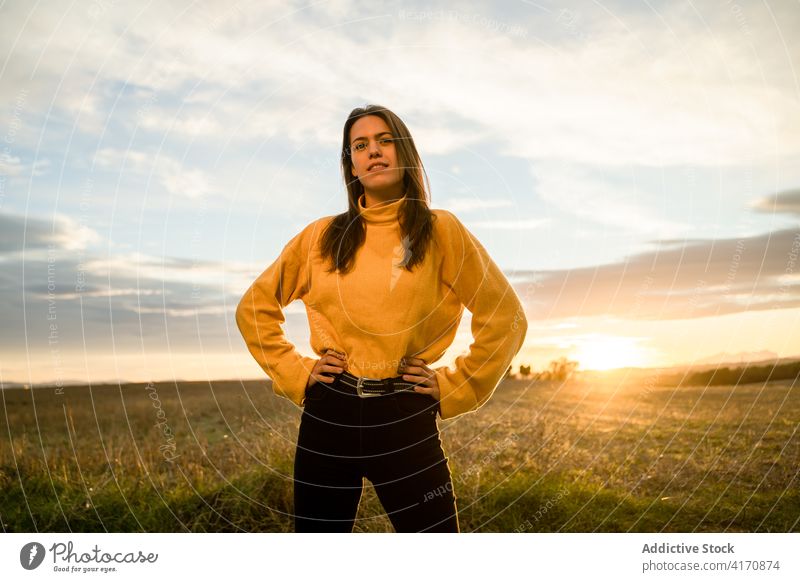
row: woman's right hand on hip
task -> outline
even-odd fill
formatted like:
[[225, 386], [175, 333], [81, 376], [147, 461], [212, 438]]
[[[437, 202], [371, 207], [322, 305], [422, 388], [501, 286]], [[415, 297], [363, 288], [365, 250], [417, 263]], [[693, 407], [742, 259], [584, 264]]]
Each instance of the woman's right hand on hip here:
[[315, 364], [311, 372], [307, 385], [308, 388], [317, 382], [332, 383], [336, 379], [327, 374], [339, 374], [347, 369], [346, 355], [335, 351], [330, 348]]

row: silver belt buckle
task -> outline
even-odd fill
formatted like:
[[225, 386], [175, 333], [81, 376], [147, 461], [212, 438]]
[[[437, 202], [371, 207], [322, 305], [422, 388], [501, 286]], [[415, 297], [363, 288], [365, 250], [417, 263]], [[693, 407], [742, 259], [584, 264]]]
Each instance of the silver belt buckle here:
[[364, 380], [380, 380], [378, 379], [368, 378], [362, 377], [358, 377], [356, 389], [358, 396], [362, 398], [378, 396], [381, 396], [381, 394], [371, 393], [365, 393], [363, 390], [363, 384]]

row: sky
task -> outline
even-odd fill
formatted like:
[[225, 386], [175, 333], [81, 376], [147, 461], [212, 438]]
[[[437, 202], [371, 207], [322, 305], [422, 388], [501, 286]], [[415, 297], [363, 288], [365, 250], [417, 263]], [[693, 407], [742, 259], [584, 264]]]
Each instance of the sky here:
[[[432, 207], [453, 211], [505, 272], [523, 302], [529, 323], [525, 344], [514, 362], [540, 368], [561, 355], [578, 360], [583, 369], [662, 366], [800, 356], [800, 8], [795, 1], [492, 2], [262, 1], [124, 3], [110, 0], [71, 3], [5, 1], [0, 9], [0, 383], [68, 383], [264, 377], [237, 330], [233, 313], [242, 294], [295, 234], [315, 219], [346, 210], [346, 195], [338, 164], [342, 126], [351, 109], [373, 102], [390, 108], [408, 124], [430, 179]], [[303, 354], [312, 355], [303, 303], [287, 306], [285, 333]], [[451, 363], [472, 341], [467, 311], [455, 341], [438, 365]]]

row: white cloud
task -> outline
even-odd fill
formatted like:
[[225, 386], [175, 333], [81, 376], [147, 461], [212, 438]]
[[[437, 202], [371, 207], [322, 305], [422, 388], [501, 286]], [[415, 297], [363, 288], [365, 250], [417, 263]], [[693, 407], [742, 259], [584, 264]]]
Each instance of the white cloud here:
[[36, 177], [45, 175], [52, 164], [48, 159], [38, 159], [28, 163], [22, 161], [21, 157], [13, 156], [7, 152], [0, 152], [0, 175], [13, 178], [29, 175]]
[[745, 311], [793, 308], [800, 305], [800, 288], [794, 284], [798, 278], [784, 278], [782, 274], [795, 267], [793, 261], [800, 246], [800, 232], [795, 228], [771, 232], [745, 239], [687, 240], [677, 247], [669, 246], [635, 254], [613, 263], [570, 269], [536, 272], [542, 284], [521, 282], [524, 272], [518, 273], [515, 282], [528, 311], [539, 313], [541, 318], [582, 317], [608, 315], [647, 320], [690, 319]]
[[7, 258], [24, 256], [31, 260], [36, 260], [36, 257], [45, 257], [52, 252], [84, 250], [90, 245], [101, 241], [101, 237], [96, 231], [68, 216], [59, 214], [47, 219], [37, 217], [0, 213], [0, 253]]
[[56, 218], [57, 227], [53, 229], [53, 241], [62, 248], [69, 251], [82, 250], [86, 249], [90, 245], [98, 243], [102, 240], [100, 235], [95, 231], [84, 224], [82, 224], [70, 217], [59, 214]]
[[196, 317], [200, 315], [223, 315], [233, 313], [236, 307], [235, 303], [226, 305], [228, 306], [212, 305], [200, 307], [173, 308], [157, 306], [151, 307], [147, 307], [138, 305], [131, 308], [134, 312], [142, 314], [163, 314], [172, 317]]
[[750, 208], [758, 212], [769, 213], [783, 213], [800, 215], [800, 189], [779, 192], [770, 196], [761, 197], [757, 199], [750, 204]]
[[[748, 39], [759, 46], [760, 60], [755, 60], [735, 20], [716, 18], [711, 32], [700, 18], [688, 18], [683, 6], [666, 4], [658, 16], [630, 14], [622, 21], [590, 5], [582, 9], [577, 31], [565, 28], [555, 12], [525, 25], [560, 32], [565, 42], [549, 45], [495, 33], [490, 38], [491, 51], [475, 40], [492, 31], [471, 20], [405, 19], [379, 5], [321, 4], [289, 11], [283, 3], [205, 6], [189, 9], [178, 3], [147, 7], [116, 3], [101, 11], [86, 28], [87, 7], [64, 12], [49, 7], [35, 11], [36, 26], [25, 30], [26, 43], [12, 46], [9, 84], [22, 81], [32, 65], [38, 67], [27, 108], [43, 109], [42, 95], [51, 95], [56, 110], [72, 115], [82, 130], [97, 133], [114, 106], [119, 120], [132, 128], [139, 120], [146, 129], [185, 138], [244, 139], [284, 136], [296, 143], [334, 144], [354, 95], [393, 107], [408, 121], [427, 154], [452, 152], [493, 140], [504, 154], [531, 159], [564, 159], [593, 164], [728, 164], [800, 153], [800, 119], [794, 94], [787, 88], [781, 52], [796, 55], [796, 41], [782, 47], [773, 44], [775, 31], [765, 27], [766, 11], [753, 9], [748, 15]], [[147, 100], [153, 93], [158, 97], [141, 116], [118, 116], [126, 98]], [[367, 75], [352, 57], [370, 53], [389, 75]], [[0, 31], [15, 37], [12, 24], [26, 21], [29, 7], [13, 6]], [[50, 49], [45, 59], [31, 48], [46, 39]], [[116, 23], [132, 24], [129, 35], [116, 37]], [[416, 47], [412, 50], [373, 50], [378, 46]], [[584, 42], [568, 42], [578, 32]], [[131, 90], [131, 83], [152, 93]]]
[[11, 177], [15, 177], [21, 175], [25, 169], [20, 158], [6, 154], [0, 154], [0, 175]]
[[450, 198], [443, 201], [442, 208], [446, 209], [456, 214], [469, 212], [486, 209], [510, 207], [515, 203], [508, 199], [454, 198]]
[[259, 263], [246, 263], [235, 261], [218, 262], [212, 261], [199, 261], [151, 255], [139, 252], [118, 253], [110, 257], [91, 256], [84, 260], [83, 269], [97, 279], [129, 280], [128, 279], [153, 281], [170, 284], [182, 283], [206, 287], [216, 287], [233, 294], [242, 293], [257, 275], [265, 269], [266, 265]]
[[177, 170], [162, 176], [162, 183], [170, 193], [180, 196], [184, 196], [190, 198], [196, 198], [201, 197], [209, 193], [211, 189], [208, 178], [204, 172], [196, 169], [192, 170]]
[[542, 219], [508, 219], [500, 220], [470, 221], [465, 224], [470, 228], [481, 229], [479, 228], [498, 230], [530, 230], [542, 227], [551, 221], [546, 218]]
[[634, 189], [617, 185], [611, 185], [598, 178], [598, 174], [591, 175], [586, 168], [576, 165], [562, 165], [540, 164], [530, 170], [537, 181], [537, 192], [540, 198], [548, 204], [564, 212], [588, 221], [613, 227], [617, 231], [634, 232], [652, 237], [673, 238], [684, 235], [692, 228], [690, 224], [673, 222], [658, 217], [641, 201], [642, 193]]
[[111, 148], [106, 148], [97, 152], [95, 158], [96, 163], [100, 166], [121, 172], [132, 172], [148, 176], [154, 174], [169, 193], [192, 199], [208, 195], [212, 190], [209, 174], [199, 169], [188, 169], [181, 163], [162, 154], [156, 155], [134, 150], [118, 150]]

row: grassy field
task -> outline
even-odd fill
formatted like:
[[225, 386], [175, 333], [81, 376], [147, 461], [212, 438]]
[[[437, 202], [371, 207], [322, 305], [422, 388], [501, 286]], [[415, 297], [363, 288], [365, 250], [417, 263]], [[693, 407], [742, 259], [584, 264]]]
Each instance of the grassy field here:
[[[790, 380], [741, 386], [675, 387], [608, 377], [557, 384], [505, 379], [490, 402], [477, 413], [439, 423], [452, 469], [462, 531], [499, 532], [800, 532], [800, 388]], [[268, 381], [77, 387], [0, 390], [3, 412], [0, 418], [0, 516], [3, 532], [52, 531], [292, 531], [291, 473], [300, 411], [290, 402], [273, 395]], [[367, 483], [356, 523], [356, 531], [393, 531], [371, 486]]]

